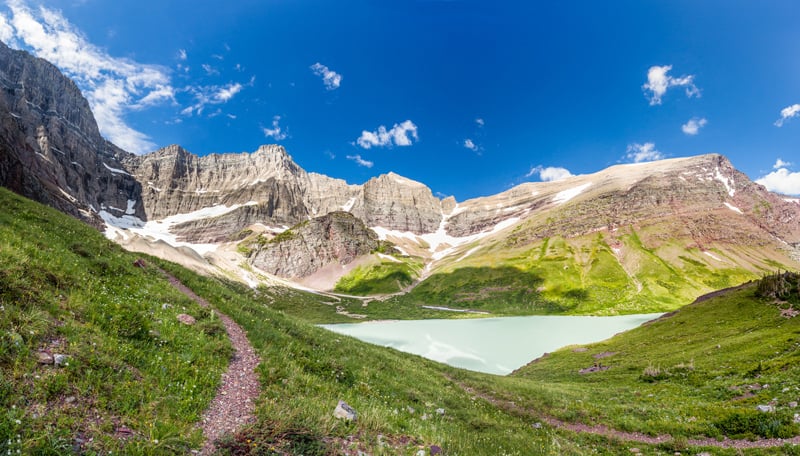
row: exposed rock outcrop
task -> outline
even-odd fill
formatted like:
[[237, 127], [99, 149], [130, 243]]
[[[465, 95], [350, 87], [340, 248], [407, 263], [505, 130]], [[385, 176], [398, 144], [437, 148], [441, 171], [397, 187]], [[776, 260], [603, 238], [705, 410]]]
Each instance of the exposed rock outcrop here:
[[144, 209], [140, 202], [141, 185], [123, 169], [118, 159], [128, 154], [104, 139], [100, 134], [88, 103], [75, 84], [51, 64], [22, 51], [15, 51], [0, 42], [0, 184], [16, 192], [99, 226], [102, 222], [96, 213], [104, 209], [113, 215], [119, 216], [127, 213], [144, 219]]
[[338, 211], [299, 224], [268, 241], [263, 242], [250, 254], [250, 263], [267, 272], [278, 276], [290, 278], [303, 278], [332, 263], [347, 264], [362, 255], [368, 254], [379, 246], [378, 236], [360, 220], [348, 212]]

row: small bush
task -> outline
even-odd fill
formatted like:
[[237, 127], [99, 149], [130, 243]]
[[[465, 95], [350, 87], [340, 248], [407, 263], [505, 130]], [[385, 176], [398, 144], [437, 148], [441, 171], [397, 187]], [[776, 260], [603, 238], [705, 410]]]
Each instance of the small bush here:
[[791, 416], [781, 413], [764, 413], [754, 409], [752, 410], [737, 410], [730, 412], [725, 416], [716, 422], [715, 425], [723, 434], [730, 438], [752, 438], [756, 437], [773, 438], [789, 438], [796, 434], [796, 427], [792, 422]]

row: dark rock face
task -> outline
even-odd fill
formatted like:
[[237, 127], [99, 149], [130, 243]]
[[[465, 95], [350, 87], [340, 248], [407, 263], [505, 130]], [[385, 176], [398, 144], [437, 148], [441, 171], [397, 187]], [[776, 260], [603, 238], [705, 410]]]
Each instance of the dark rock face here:
[[250, 256], [250, 262], [268, 273], [287, 278], [300, 278], [305, 277], [332, 263], [347, 264], [359, 256], [368, 254], [379, 246], [377, 235], [360, 220], [348, 212], [338, 211], [299, 224], [256, 249]]
[[118, 159], [128, 154], [102, 138], [87, 101], [73, 82], [61, 74], [55, 66], [21, 51], [13, 51], [0, 42], [0, 184], [16, 192], [99, 226], [100, 221], [96, 213], [104, 208], [114, 215], [130, 214], [145, 218], [140, 196], [141, 187], [135, 179], [124, 171]]

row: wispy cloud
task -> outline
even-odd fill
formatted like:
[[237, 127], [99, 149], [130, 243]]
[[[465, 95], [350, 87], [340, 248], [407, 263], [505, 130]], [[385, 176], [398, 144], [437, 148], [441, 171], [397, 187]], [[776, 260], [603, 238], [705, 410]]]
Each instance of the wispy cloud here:
[[627, 145], [627, 153], [626, 158], [636, 163], [638, 163], [663, 159], [664, 155], [655, 148], [655, 144], [651, 142], [647, 142], [643, 144], [635, 143]]
[[386, 126], [379, 126], [377, 130], [372, 132], [364, 130], [361, 135], [356, 141], [359, 146], [365, 149], [369, 149], [374, 146], [376, 147], [397, 146], [408, 146], [412, 145], [414, 141], [418, 140], [417, 126], [409, 119], [399, 124], [395, 124], [392, 128], [387, 130]]
[[474, 143], [472, 139], [467, 138], [463, 143], [464, 147], [473, 151], [476, 152], [479, 150], [479, 147]]
[[318, 62], [310, 66], [310, 68], [314, 73], [316, 75], [322, 77], [323, 82], [327, 90], [334, 90], [340, 87], [342, 79], [342, 75], [330, 69], [326, 66]]
[[527, 173], [525, 177], [531, 177], [538, 174], [541, 181], [548, 182], [561, 180], [573, 176], [571, 172], [565, 168], [561, 167], [544, 167], [541, 165], [534, 167]]
[[683, 124], [681, 128], [683, 132], [688, 135], [696, 135], [700, 132], [698, 131], [707, 124], [707, 119], [703, 118], [695, 118], [690, 119], [686, 124]]
[[792, 163], [784, 161], [780, 158], [778, 158], [773, 166], [773, 170], [774, 169], [784, 168], [792, 166]]
[[226, 103], [243, 90], [244, 86], [240, 83], [235, 83], [231, 82], [225, 85], [216, 85], [192, 87], [186, 87], [184, 90], [192, 93], [195, 99], [195, 104], [184, 108], [181, 112], [183, 115], [190, 116], [194, 114], [198, 115], [202, 115], [207, 105], [217, 105]]
[[773, 166], [775, 170], [760, 178], [754, 182], [765, 186], [770, 191], [788, 195], [796, 196], [800, 195], [800, 172], [791, 172], [788, 168], [791, 164], [778, 158]]
[[262, 130], [265, 136], [266, 137], [270, 137], [277, 141], [281, 141], [288, 138], [288, 133], [281, 128], [279, 124], [281, 117], [279, 116], [274, 116], [272, 123], [272, 128], [262, 127]]
[[667, 74], [672, 68], [671, 64], [663, 66], [653, 66], [649, 68], [647, 76], [648, 82], [641, 86], [643, 90], [651, 93], [646, 95], [649, 99], [650, 105], [661, 105], [662, 97], [670, 87], [684, 87], [687, 98], [693, 96], [700, 97], [700, 90], [694, 83], [694, 75], [683, 76], [676, 78]]
[[363, 159], [360, 155], [356, 154], [357, 155], [350, 155], [346, 156], [346, 158], [355, 162], [360, 166], [370, 168], [375, 164], [371, 161], [370, 161]]
[[[246, 86], [232, 82], [226, 85], [192, 86], [177, 88], [172, 82], [170, 70], [163, 66], [140, 63], [131, 59], [114, 57], [93, 44], [58, 11], [44, 7], [29, 7], [27, 0], [7, 0], [9, 15], [0, 13], [0, 38], [12, 47], [23, 49], [54, 64], [77, 84], [89, 102], [101, 133], [112, 142], [128, 151], [141, 154], [155, 149], [156, 145], [148, 135], [129, 126], [125, 117], [129, 113], [167, 104], [177, 106], [179, 96], [192, 98], [192, 105], [182, 110], [183, 115], [201, 114], [205, 105], [226, 103]], [[176, 58], [183, 63], [188, 57], [186, 49], [178, 49]], [[189, 67], [178, 62], [178, 70], [189, 72]]]
[[0, 15], [0, 38], [15, 47], [25, 49], [54, 64], [79, 85], [90, 104], [97, 120], [101, 133], [117, 145], [131, 152], [142, 153], [153, 150], [156, 146], [147, 135], [129, 126], [124, 119], [127, 112], [133, 109], [140, 109], [163, 102], [174, 102], [175, 91], [171, 86], [169, 71], [164, 67], [140, 63], [129, 59], [112, 57], [108, 53], [89, 42], [84, 35], [63, 17], [60, 12], [42, 6], [36, 9], [29, 8], [23, 0], [11, 0], [7, 2], [11, 16]]
[[480, 127], [483, 127], [485, 124], [485, 122], [483, 118], [476, 118], [475, 120], [476, 124]]
[[797, 117], [800, 113], [800, 104], [793, 104], [781, 110], [780, 115], [782, 116], [773, 124], [778, 127], [782, 127], [785, 122], [792, 118]]
[[212, 66], [212, 65], [203, 63], [201, 66], [206, 74], [210, 76], [218, 75], [220, 74], [219, 70]]

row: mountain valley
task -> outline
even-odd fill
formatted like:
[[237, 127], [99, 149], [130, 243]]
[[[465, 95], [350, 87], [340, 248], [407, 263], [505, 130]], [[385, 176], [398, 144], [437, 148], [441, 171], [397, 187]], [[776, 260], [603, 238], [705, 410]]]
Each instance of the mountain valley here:
[[[265, 145], [252, 152], [196, 155], [175, 144], [142, 156], [128, 153], [102, 138], [88, 103], [75, 85], [48, 62], [0, 45], [0, 271], [0, 454], [195, 454], [207, 443], [197, 425], [215, 394], [233, 351], [221, 320], [225, 315], [240, 325], [261, 361], [255, 371], [260, 383], [252, 421], [214, 442], [216, 454], [321, 455], [403, 454], [424, 455], [741, 454], [796, 454], [800, 442], [798, 336], [800, 332], [800, 253], [800, 200], [768, 192], [719, 154], [616, 165], [595, 173], [517, 185], [499, 194], [462, 201], [438, 197], [424, 184], [391, 172], [357, 184], [303, 170], [280, 145]], [[329, 332], [317, 324], [390, 319], [480, 318], [503, 315], [612, 315], [668, 312], [658, 319], [602, 342], [559, 349], [503, 377], [471, 372]], [[174, 289], [166, 272], [212, 306], [208, 310]], [[358, 413], [351, 419], [333, 418], [339, 400]]]

